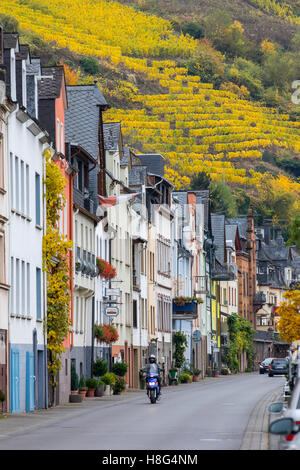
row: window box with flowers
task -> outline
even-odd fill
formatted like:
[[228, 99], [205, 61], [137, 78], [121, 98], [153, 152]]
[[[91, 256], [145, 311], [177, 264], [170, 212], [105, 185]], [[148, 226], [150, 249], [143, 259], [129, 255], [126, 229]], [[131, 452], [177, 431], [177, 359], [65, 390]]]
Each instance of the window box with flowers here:
[[96, 261], [97, 267], [99, 271], [99, 274], [100, 276], [105, 278], [106, 279], [112, 279], [116, 277], [117, 273], [115, 268], [107, 261], [100, 258], [97, 258]]
[[173, 314], [182, 315], [183, 317], [190, 316], [192, 317], [190, 318], [197, 318], [197, 306], [198, 304], [203, 302], [201, 298], [193, 297], [186, 297], [180, 296], [182, 297], [175, 297], [173, 300]]
[[94, 327], [94, 334], [96, 339], [100, 342], [104, 342], [108, 344], [114, 343], [114, 342], [118, 341], [119, 337], [119, 335], [116, 329], [113, 325], [103, 324], [104, 325], [99, 325], [95, 324]]

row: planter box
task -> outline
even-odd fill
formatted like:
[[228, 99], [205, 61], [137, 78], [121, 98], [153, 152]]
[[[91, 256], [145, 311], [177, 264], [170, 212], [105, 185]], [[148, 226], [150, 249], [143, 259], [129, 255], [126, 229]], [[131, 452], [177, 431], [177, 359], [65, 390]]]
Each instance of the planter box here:
[[100, 397], [104, 395], [104, 384], [99, 384], [95, 391], [95, 395], [96, 397]]
[[194, 301], [186, 303], [186, 304], [182, 306], [178, 305], [173, 301], [173, 315], [174, 319], [196, 319], [197, 317], [197, 307], [198, 303]]
[[72, 403], [81, 403], [83, 399], [81, 395], [77, 393], [78, 394], [69, 395], [69, 402]]

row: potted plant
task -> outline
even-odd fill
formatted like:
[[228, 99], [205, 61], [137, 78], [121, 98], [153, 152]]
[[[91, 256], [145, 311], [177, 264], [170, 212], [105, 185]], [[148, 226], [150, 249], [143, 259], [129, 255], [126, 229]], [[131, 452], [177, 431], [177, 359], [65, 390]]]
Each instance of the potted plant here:
[[123, 377], [117, 377], [115, 382], [113, 386], [113, 393], [114, 395], [118, 395], [123, 391], [125, 390], [126, 381], [125, 380]]
[[199, 377], [201, 373], [201, 370], [196, 368], [193, 368], [193, 382], [199, 382]]
[[115, 268], [107, 261], [100, 258], [97, 258], [96, 261], [97, 267], [99, 271], [99, 276], [103, 277], [106, 279], [112, 279], [116, 277], [117, 273]]
[[126, 375], [128, 368], [128, 364], [125, 362], [117, 362], [112, 365], [111, 371], [116, 375], [120, 377], [124, 377]]
[[104, 382], [106, 386], [104, 395], [107, 396], [111, 395], [113, 390], [112, 391], [112, 386], [115, 384], [116, 380], [116, 376], [114, 373], [110, 372], [111, 373], [106, 373], [102, 378], [102, 382]]
[[72, 363], [71, 368], [71, 395], [75, 395], [78, 394], [79, 382], [79, 378], [77, 372], [76, 374], [76, 369], [74, 365]]
[[179, 375], [178, 380], [179, 383], [188, 383], [192, 382], [192, 378], [190, 374], [186, 373], [183, 373]]
[[212, 372], [212, 376], [215, 377], [219, 376], [220, 373], [218, 369], [217, 370], [217, 365], [215, 362], [213, 368]]
[[0, 389], [0, 400], [2, 407], [2, 413], [3, 411], [3, 404], [5, 400], [5, 396], [4, 392]]
[[101, 377], [108, 372], [108, 365], [107, 361], [102, 358], [97, 358], [97, 359], [93, 364], [93, 375], [96, 377]]
[[115, 327], [116, 326], [106, 324], [100, 325], [95, 324], [94, 327], [94, 335], [96, 339], [100, 342], [104, 342], [108, 344], [118, 341], [119, 337], [119, 335]]
[[83, 375], [80, 377], [79, 384], [79, 392], [83, 398], [86, 396], [88, 388], [86, 385], [86, 381]]
[[96, 397], [100, 397], [104, 395], [105, 389], [105, 384], [101, 379], [99, 382], [98, 380], [98, 385], [95, 391], [95, 395]]
[[86, 385], [88, 389], [87, 392], [87, 397], [93, 397], [98, 384], [98, 380], [94, 378], [90, 378], [86, 380]]

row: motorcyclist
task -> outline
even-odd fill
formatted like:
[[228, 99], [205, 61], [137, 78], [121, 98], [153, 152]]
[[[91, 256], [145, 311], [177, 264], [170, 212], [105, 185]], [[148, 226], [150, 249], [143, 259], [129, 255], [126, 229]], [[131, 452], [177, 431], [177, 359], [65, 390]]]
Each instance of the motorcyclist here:
[[161, 393], [161, 384], [160, 373], [161, 369], [160, 368], [156, 361], [156, 358], [154, 354], [149, 355], [149, 359], [148, 363], [146, 367], [146, 374], [153, 374], [157, 375], [157, 378], [159, 390], [159, 396]]

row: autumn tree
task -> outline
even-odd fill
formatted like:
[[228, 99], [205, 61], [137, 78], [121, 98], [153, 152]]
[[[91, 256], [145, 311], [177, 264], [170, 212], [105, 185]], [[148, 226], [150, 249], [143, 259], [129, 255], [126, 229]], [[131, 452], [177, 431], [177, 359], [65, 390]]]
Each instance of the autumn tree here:
[[298, 289], [287, 291], [284, 295], [284, 301], [280, 305], [277, 311], [277, 313], [280, 318], [277, 324], [277, 328], [279, 332], [281, 338], [285, 341], [289, 343], [300, 339], [300, 290]]

